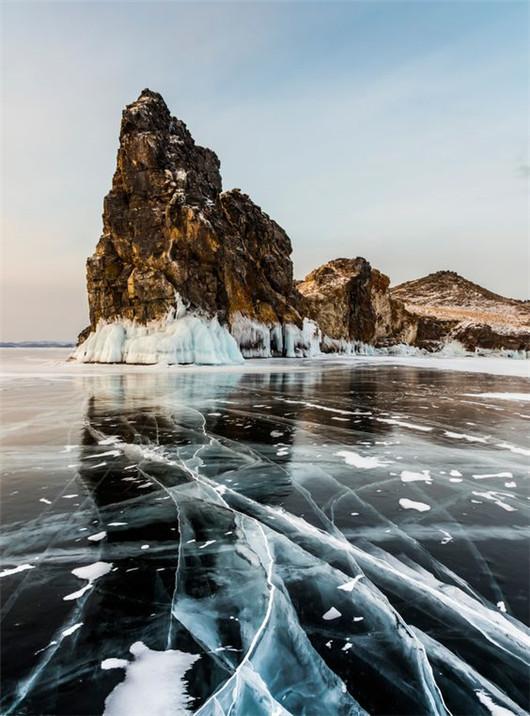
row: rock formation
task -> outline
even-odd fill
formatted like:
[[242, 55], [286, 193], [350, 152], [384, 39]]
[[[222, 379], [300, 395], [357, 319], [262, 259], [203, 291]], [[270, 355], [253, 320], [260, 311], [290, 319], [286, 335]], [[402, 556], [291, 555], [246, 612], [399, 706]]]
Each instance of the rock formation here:
[[[240, 333], [240, 344], [251, 353], [265, 349], [263, 342], [271, 339], [275, 350], [283, 352], [283, 332], [273, 331], [271, 336], [262, 327], [289, 325], [300, 330], [303, 326], [299, 297], [294, 288], [290, 240], [286, 233], [244, 194], [236, 189], [222, 193], [219, 159], [211, 150], [196, 145], [185, 124], [172, 116], [160, 95], [147, 89], [123, 111], [116, 169], [110, 191], [104, 200], [103, 231], [94, 255], [87, 261], [87, 279], [91, 325], [80, 337], [85, 337], [102, 323], [123, 319], [142, 324], [163, 319], [175, 308], [175, 295], [179, 295], [192, 311], [199, 311], [231, 326], [234, 333]], [[261, 328], [245, 334], [249, 321]]]
[[451, 271], [438, 271], [425, 277], [401, 284], [391, 289], [392, 298], [403, 301], [407, 311], [417, 319], [417, 333], [415, 345], [430, 350], [437, 350], [447, 342], [458, 341], [469, 352], [477, 349], [523, 351], [530, 351], [530, 302], [507, 298], [491, 292]]
[[223, 192], [218, 158], [214, 152], [196, 144], [184, 123], [171, 115], [161, 95], [147, 89], [123, 111], [116, 168], [111, 189], [104, 200], [103, 231], [93, 256], [87, 260], [87, 282], [91, 325], [81, 333], [75, 358], [85, 361], [145, 363], [214, 363], [237, 362], [252, 356], [305, 356], [324, 351], [352, 351], [368, 345], [386, 347], [404, 343], [434, 351], [450, 340], [458, 340], [471, 351], [478, 347], [529, 350], [529, 305], [497, 296], [447, 271], [389, 289], [389, 278], [375, 269], [364, 259], [335, 259], [312, 271], [303, 281], [294, 282], [290, 240], [284, 230], [238, 189]]
[[323, 348], [329, 351], [338, 350], [350, 343], [361, 343], [379, 346], [397, 343], [414, 343], [416, 331], [416, 323], [413, 317], [407, 312], [399, 299], [392, 299], [389, 290], [389, 278], [378, 270], [372, 268], [366, 259], [359, 257], [354, 259], [341, 258], [333, 260], [315, 269], [302, 281], [297, 283], [297, 288], [305, 299], [307, 314], [318, 324], [324, 335]]

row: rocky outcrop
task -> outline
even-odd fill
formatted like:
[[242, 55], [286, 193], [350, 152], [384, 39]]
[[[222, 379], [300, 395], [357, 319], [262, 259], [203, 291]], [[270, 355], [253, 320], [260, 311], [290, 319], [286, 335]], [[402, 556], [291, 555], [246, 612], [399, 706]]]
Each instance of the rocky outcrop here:
[[341, 258], [333, 260], [315, 269], [302, 281], [297, 283], [297, 288], [304, 297], [308, 314], [320, 327], [325, 337], [324, 345], [329, 351], [348, 343], [357, 342], [379, 346], [397, 343], [411, 343], [415, 340], [416, 323], [412, 316], [408, 313], [399, 299], [392, 299], [389, 290], [389, 278], [378, 270], [373, 268], [366, 259], [360, 257], [353, 259]]
[[161, 95], [146, 89], [123, 111], [116, 168], [111, 189], [104, 200], [103, 231], [93, 256], [87, 260], [87, 282], [91, 325], [80, 334], [76, 358], [85, 361], [145, 363], [240, 362], [244, 357], [277, 355], [296, 356], [328, 351], [350, 351], [366, 345], [386, 347], [404, 343], [435, 351], [450, 340], [458, 340], [471, 351], [478, 347], [529, 350], [529, 305], [492, 294], [450, 272], [442, 272], [389, 289], [389, 279], [362, 258], [337, 259], [315, 269], [303, 281], [294, 282], [290, 240], [284, 230], [238, 189], [223, 192], [219, 160], [214, 152], [196, 144], [185, 124], [171, 115]]
[[530, 303], [495, 294], [451, 271], [438, 271], [425, 277], [401, 284], [391, 289], [392, 298], [402, 300], [407, 311], [416, 318], [418, 326], [415, 344], [419, 347], [437, 351], [446, 343], [457, 340], [468, 351], [474, 351], [478, 349], [520, 351], [530, 351]]
[[238, 189], [222, 192], [219, 160], [213, 151], [196, 145], [184, 122], [172, 117], [160, 94], [145, 89], [138, 99], [123, 110], [116, 170], [111, 189], [104, 201], [103, 231], [94, 255], [86, 262], [91, 331], [99, 324], [119, 318], [141, 323], [163, 319], [174, 307], [177, 292], [191, 309], [233, 326], [241, 315], [266, 326], [289, 324], [302, 328], [299, 297], [294, 288], [290, 240], [284, 230]]

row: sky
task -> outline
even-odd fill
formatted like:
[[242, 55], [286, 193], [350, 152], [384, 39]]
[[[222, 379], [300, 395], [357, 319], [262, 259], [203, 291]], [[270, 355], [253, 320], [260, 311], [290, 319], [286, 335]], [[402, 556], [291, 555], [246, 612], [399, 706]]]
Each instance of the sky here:
[[147, 87], [162, 94], [173, 114], [184, 120], [198, 143], [213, 148], [220, 157], [224, 188], [240, 187], [289, 233], [292, 243], [296, 278], [302, 278], [313, 268], [333, 258], [363, 256], [389, 276], [394, 284], [448, 268], [494, 291], [517, 298], [529, 298], [528, 191], [529, 187], [528, 92], [528, 3], [510, 0], [299, 2], [30, 2], [10, 0], [2, 2], [1, 229], [1, 340], [70, 340], [88, 324], [84, 266], [100, 235], [103, 198], [110, 187], [115, 164], [121, 109]]

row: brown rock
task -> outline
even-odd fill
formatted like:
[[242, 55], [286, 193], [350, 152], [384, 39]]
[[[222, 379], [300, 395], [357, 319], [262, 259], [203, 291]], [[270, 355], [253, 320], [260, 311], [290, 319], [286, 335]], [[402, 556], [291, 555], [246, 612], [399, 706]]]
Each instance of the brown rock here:
[[339, 258], [329, 262], [312, 271], [305, 279], [297, 284], [297, 288], [305, 299], [308, 315], [317, 322], [325, 335], [329, 338], [339, 341], [360, 341], [364, 343], [379, 345], [400, 342], [410, 342], [415, 336], [415, 323], [399, 301], [392, 300], [389, 291], [389, 281], [388, 277], [372, 267], [366, 259], [358, 257], [354, 259]]
[[418, 318], [417, 346], [437, 351], [446, 341], [457, 340], [469, 351], [478, 349], [530, 350], [530, 302], [500, 296], [474, 283], [451, 271], [438, 271], [422, 278], [404, 283], [391, 289], [392, 297], [403, 301], [408, 311]]
[[301, 325], [300, 298], [294, 288], [290, 241], [286, 233], [244, 194], [237, 190], [222, 193], [219, 158], [212, 151], [196, 145], [184, 123], [171, 115], [161, 95], [145, 89], [136, 101], [126, 107], [123, 113], [117, 162], [111, 190], [104, 200], [103, 232], [94, 255], [87, 260], [87, 276], [91, 329], [101, 320], [112, 320], [119, 317], [144, 322], [163, 317], [174, 307], [176, 291], [193, 308], [229, 322], [239, 313], [268, 324], [291, 322]]

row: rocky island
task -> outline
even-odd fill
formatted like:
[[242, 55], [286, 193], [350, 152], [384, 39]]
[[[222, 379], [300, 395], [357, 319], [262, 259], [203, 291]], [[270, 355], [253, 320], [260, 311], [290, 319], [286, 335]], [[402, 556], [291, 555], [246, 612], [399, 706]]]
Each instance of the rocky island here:
[[294, 279], [291, 242], [285, 231], [238, 188], [223, 192], [218, 156], [211, 150], [197, 145], [183, 122], [171, 115], [161, 95], [147, 89], [123, 111], [116, 168], [111, 189], [104, 200], [103, 231], [94, 254], [86, 261], [90, 324], [80, 335], [74, 357], [81, 362], [128, 363], [238, 363], [246, 357], [308, 357], [324, 352], [352, 352], [407, 350], [439, 350], [450, 344], [464, 350], [488, 349], [524, 353], [530, 349], [530, 310], [527, 303], [497, 296], [447, 271], [390, 289], [390, 280], [363, 258], [339, 258], [314, 270], [301, 282]]

